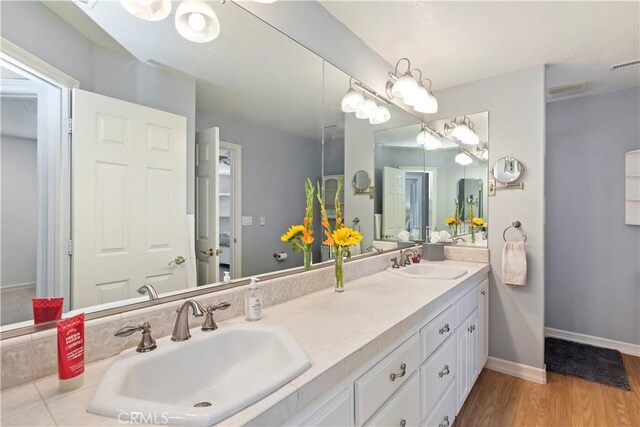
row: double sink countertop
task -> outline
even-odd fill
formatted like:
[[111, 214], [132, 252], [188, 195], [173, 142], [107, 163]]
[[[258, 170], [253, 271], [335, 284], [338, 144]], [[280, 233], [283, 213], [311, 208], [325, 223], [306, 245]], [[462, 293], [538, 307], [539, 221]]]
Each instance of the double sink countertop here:
[[[490, 269], [489, 264], [457, 261], [441, 261], [439, 265], [463, 267], [468, 273], [455, 280], [405, 278], [391, 272], [384, 271], [345, 283], [345, 291], [340, 294], [329, 288], [264, 309], [260, 324], [277, 325], [287, 328], [305, 352], [312, 364], [306, 372], [266, 397], [223, 421], [218, 425], [279, 425], [336, 385], [351, 373], [388, 348], [407, 333], [431, 318], [457, 294], [476, 284]], [[2, 425], [108, 425], [117, 426], [122, 424], [116, 419], [86, 413], [86, 408], [106, 371], [117, 356], [86, 365], [85, 383], [81, 389], [66, 393], [59, 392], [57, 374], [4, 390], [0, 395], [2, 402]], [[246, 322], [243, 315], [218, 324], [221, 329], [228, 325]]]

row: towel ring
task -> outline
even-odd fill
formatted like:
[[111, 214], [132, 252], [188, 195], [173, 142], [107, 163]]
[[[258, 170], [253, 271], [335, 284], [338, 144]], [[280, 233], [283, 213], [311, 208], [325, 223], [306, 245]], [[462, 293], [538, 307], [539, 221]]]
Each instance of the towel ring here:
[[[510, 228], [519, 229], [521, 226], [521, 222], [519, 221], [515, 221], [503, 231], [503, 239], [506, 243], [507, 239], [506, 237], [506, 233]], [[527, 235], [523, 233], [522, 234], [522, 235], [524, 238], [523, 242], [526, 242], [527, 240]]]

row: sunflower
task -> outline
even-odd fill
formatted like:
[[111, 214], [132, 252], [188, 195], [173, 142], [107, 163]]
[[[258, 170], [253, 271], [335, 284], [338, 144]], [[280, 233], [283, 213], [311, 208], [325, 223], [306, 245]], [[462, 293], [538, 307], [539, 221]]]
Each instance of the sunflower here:
[[293, 239], [299, 237], [300, 234], [303, 234], [306, 230], [304, 226], [305, 225], [292, 225], [286, 233], [281, 236], [281, 241], [285, 242], [289, 242]]
[[447, 225], [451, 225], [455, 223], [456, 221], [457, 220], [453, 217], [450, 217], [445, 219], [445, 224]]
[[481, 218], [475, 218], [472, 220], [472, 224], [475, 226], [480, 226], [480, 227], [485, 225], [487, 223]]
[[333, 241], [338, 245], [343, 247], [347, 247], [352, 246], [358, 244], [362, 240], [363, 236], [359, 232], [354, 230], [349, 227], [341, 227], [334, 231], [333, 236]]

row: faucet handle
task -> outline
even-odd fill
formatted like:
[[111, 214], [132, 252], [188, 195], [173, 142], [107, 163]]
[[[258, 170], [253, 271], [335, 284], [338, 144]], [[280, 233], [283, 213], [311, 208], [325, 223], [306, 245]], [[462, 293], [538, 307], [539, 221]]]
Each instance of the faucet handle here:
[[392, 262], [393, 262], [392, 268], [396, 269], [400, 267], [398, 263], [398, 258], [396, 257], [394, 257], [389, 260]]
[[225, 310], [231, 306], [231, 304], [227, 302], [223, 302], [218, 304], [212, 306], [212, 305], [207, 306], [206, 310], [206, 316], [205, 321], [202, 326], [201, 330], [206, 332], [216, 330], [218, 327], [213, 317], [214, 311]]
[[126, 326], [118, 330], [114, 335], [118, 337], [126, 337], [131, 335], [136, 332], [141, 331], [142, 335], [141, 340], [136, 349], [137, 352], [148, 352], [153, 350], [157, 348], [156, 342], [151, 335], [151, 326], [147, 321], [137, 326]]

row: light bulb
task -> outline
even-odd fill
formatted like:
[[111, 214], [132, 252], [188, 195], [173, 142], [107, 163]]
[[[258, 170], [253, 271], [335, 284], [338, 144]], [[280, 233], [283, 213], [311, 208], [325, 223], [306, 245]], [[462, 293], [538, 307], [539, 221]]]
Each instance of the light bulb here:
[[183, 0], [177, 8], [175, 16], [175, 26], [180, 35], [193, 42], [200, 43], [207, 43], [217, 38], [220, 33], [220, 25], [216, 14], [209, 4], [202, 0]]
[[369, 119], [374, 114], [377, 109], [377, 105], [374, 101], [370, 99], [366, 99], [363, 104], [356, 112], [356, 117], [360, 119]]
[[171, 11], [171, 0], [119, 0], [124, 9], [138, 18], [149, 21], [159, 21], [168, 17]]
[[460, 165], [465, 166], [471, 164], [473, 161], [469, 155], [464, 152], [459, 152], [455, 157], [455, 162]]
[[387, 107], [383, 105], [384, 106], [378, 106], [376, 110], [373, 115], [369, 118], [369, 122], [372, 124], [379, 124], [387, 122], [391, 117], [391, 113]]
[[349, 113], [357, 111], [364, 103], [364, 99], [363, 95], [359, 92], [353, 89], [349, 89], [342, 99], [341, 106], [342, 112]]
[[418, 83], [408, 71], [394, 83], [391, 90], [392, 95], [402, 99], [410, 95], [418, 89]]

